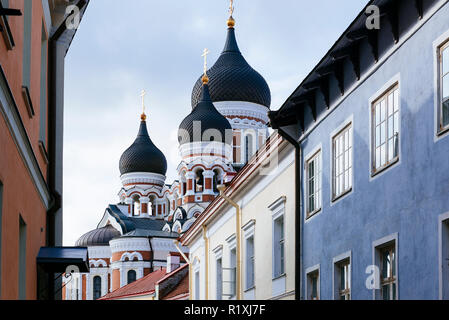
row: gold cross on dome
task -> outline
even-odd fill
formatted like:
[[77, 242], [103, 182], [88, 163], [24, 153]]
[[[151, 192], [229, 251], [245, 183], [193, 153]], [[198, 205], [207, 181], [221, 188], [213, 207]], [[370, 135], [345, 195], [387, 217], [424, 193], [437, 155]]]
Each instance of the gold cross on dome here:
[[233, 0], [230, 0], [230, 5], [229, 10], [230, 16], [232, 16], [234, 11]]
[[207, 70], [207, 55], [210, 53], [208, 49], [206, 47], [203, 52], [202, 57], [204, 57], [204, 73], [206, 76]]
[[145, 100], [146, 91], [144, 90], [142, 90], [140, 96], [142, 100], [142, 105], [143, 115], [145, 112], [145, 102], [144, 98]]

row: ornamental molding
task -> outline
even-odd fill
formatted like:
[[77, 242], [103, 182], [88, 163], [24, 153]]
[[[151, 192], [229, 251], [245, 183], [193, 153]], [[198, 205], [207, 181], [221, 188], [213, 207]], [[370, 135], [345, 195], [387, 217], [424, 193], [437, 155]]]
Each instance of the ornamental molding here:
[[110, 246], [112, 253], [127, 251], [151, 251], [151, 249], [147, 238], [117, 238], [119, 239], [114, 239], [110, 241]]
[[103, 258], [109, 259], [111, 256], [111, 250], [109, 246], [96, 246], [94, 247], [88, 247], [88, 252], [89, 258], [94, 259], [105, 259]]

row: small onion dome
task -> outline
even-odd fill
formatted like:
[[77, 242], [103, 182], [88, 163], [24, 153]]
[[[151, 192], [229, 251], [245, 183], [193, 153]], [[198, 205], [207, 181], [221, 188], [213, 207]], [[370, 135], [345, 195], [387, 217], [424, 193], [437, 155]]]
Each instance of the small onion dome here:
[[133, 144], [122, 154], [119, 165], [121, 175], [134, 172], [145, 172], [165, 175], [167, 171], [167, 162], [164, 155], [153, 143], [148, 134], [145, 118], [142, 115], [142, 119], [137, 137]]
[[[192, 111], [182, 122], [179, 127], [178, 136], [178, 140], [181, 145], [192, 142], [199, 142], [203, 141], [207, 142], [214, 141], [213, 133], [218, 131], [221, 135], [221, 142], [226, 142], [227, 135], [231, 132], [232, 128], [229, 122], [214, 106], [210, 97], [209, 88], [206, 79], [208, 78], [204, 76], [200, 99], [196, 106]], [[200, 127], [201, 130], [194, 132], [194, 127]]]
[[[250, 66], [242, 55], [238, 47], [235, 35], [235, 29], [228, 24], [228, 31], [226, 43], [224, 49], [219, 58], [213, 66], [207, 72], [209, 79], [210, 96], [213, 102], [230, 101], [240, 101], [256, 103], [265, 106], [269, 109], [271, 102], [271, 94], [268, 84], [262, 76]], [[202, 82], [200, 77], [193, 88], [192, 97], [192, 107], [196, 106], [200, 98]]]
[[109, 241], [121, 235], [120, 232], [110, 225], [101, 228], [95, 229], [81, 236], [76, 242], [75, 246], [78, 247], [105, 246], [109, 245]]

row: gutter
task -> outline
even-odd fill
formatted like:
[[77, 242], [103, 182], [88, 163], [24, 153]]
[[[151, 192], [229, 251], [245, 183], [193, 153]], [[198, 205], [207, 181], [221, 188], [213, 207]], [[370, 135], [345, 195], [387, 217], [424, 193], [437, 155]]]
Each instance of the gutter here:
[[271, 113], [269, 113], [270, 121], [272, 129], [278, 130], [278, 133], [290, 143], [295, 149], [295, 300], [302, 300], [302, 285], [301, 277], [302, 269], [302, 234], [301, 197], [301, 148], [300, 143], [275, 123], [274, 119], [270, 117]]
[[219, 185], [218, 188], [220, 192], [220, 196], [231, 205], [236, 209], [236, 267], [236, 300], [242, 300], [241, 279], [241, 271], [242, 267], [241, 254], [241, 209], [239, 205], [223, 193], [226, 188], [226, 185]]

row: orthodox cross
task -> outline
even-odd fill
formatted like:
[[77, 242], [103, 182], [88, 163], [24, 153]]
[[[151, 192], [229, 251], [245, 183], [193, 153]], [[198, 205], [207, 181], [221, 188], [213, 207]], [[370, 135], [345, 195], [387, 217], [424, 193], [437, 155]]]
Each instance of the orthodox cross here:
[[142, 100], [142, 104], [143, 114], [145, 114], [145, 105], [144, 101], [146, 93], [146, 91], [144, 90], [142, 90], [140, 96]]
[[208, 49], [206, 47], [203, 52], [202, 57], [204, 57], [204, 73], [206, 76], [207, 70], [207, 55], [210, 53]]
[[229, 10], [230, 16], [232, 16], [234, 11], [233, 0], [230, 0], [230, 5]]

